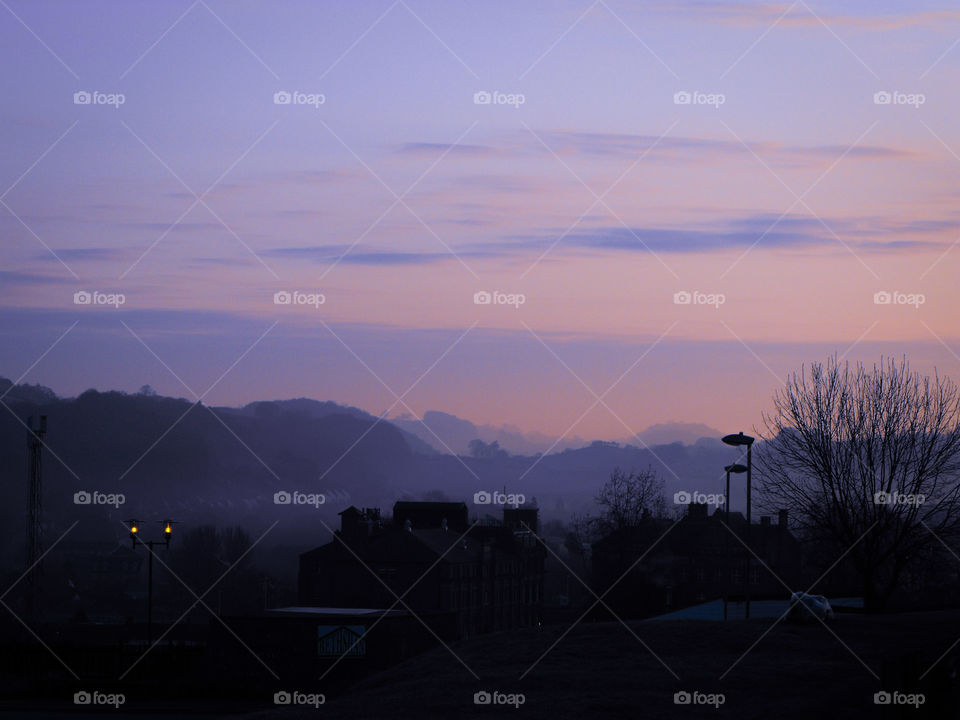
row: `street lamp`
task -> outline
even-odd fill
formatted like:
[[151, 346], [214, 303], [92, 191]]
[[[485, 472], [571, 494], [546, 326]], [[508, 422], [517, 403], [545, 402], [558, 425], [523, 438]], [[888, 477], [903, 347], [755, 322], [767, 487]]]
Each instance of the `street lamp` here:
[[153, 587], [153, 565], [154, 547], [161, 545], [168, 549], [172, 536], [172, 525], [174, 521], [167, 519], [159, 522], [163, 525], [163, 540], [158, 541], [150, 540], [144, 541], [141, 536], [141, 523], [135, 519], [129, 519], [127, 524], [133, 549], [136, 549], [139, 544], [147, 548], [148, 552], [148, 607], [147, 630], [147, 645], [152, 644], [152, 609]]
[[745, 618], [750, 619], [750, 560], [751, 548], [750, 544], [751, 528], [751, 499], [752, 489], [751, 482], [752, 460], [751, 449], [755, 438], [745, 435], [742, 431], [737, 434], [730, 434], [723, 437], [722, 441], [726, 444], [737, 447], [747, 446], [746, 493], [746, 520], [747, 524], [746, 535], [746, 544], [747, 548], [745, 570]]
[[[736, 463], [725, 466], [726, 476], [726, 490], [725, 497], [724, 523], [729, 530], [730, 491], [730, 475], [747, 472], [748, 468], [741, 464]], [[728, 619], [728, 598], [729, 576], [729, 533], [724, 533], [725, 544], [724, 563], [724, 613], [723, 617], [725, 621]]]

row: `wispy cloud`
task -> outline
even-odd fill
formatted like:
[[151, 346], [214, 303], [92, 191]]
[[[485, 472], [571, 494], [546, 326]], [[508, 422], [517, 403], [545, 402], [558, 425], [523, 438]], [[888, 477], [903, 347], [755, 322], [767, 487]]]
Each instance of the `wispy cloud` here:
[[[320, 264], [336, 262], [340, 264], [353, 265], [388, 266], [430, 264], [457, 259], [450, 252], [416, 251], [403, 252], [393, 251], [384, 251], [367, 246], [331, 245], [277, 248], [261, 253], [271, 257], [310, 261]], [[459, 257], [493, 257], [501, 253], [479, 249], [466, 249], [462, 251], [456, 250]]]
[[120, 224], [124, 227], [161, 232], [167, 231], [180, 233], [206, 231], [210, 231], [222, 229], [222, 225], [214, 222], [182, 222], [178, 223], [172, 227], [170, 222], [130, 222]]
[[72, 282], [71, 278], [62, 276], [51, 276], [21, 272], [11, 271], [0, 271], [0, 284], [11, 286], [28, 286], [52, 284], [61, 284]]
[[[557, 249], [588, 249], [606, 251], [630, 251], [666, 253], [690, 253], [715, 252], [733, 248], [751, 247], [760, 240], [760, 247], [768, 249], [831, 247], [838, 245], [835, 237], [814, 216], [790, 215], [778, 220], [779, 215], [761, 213], [706, 223], [657, 227], [630, 227], [603, 225], [568, 233]], [[910, 221], [881, 218], [825, 218], [828, 226], [850, 245], [867, 252], [884, 252], [943, 247], [960, 228], [960, 223], [950, 220]], [[554, 228], [547, 232], [514, 237], [511, 241], [500, 245], [501, 252], [540, 250], [554, 242], [563, 232], [563, 228]], [[940, 239], [918, 236], [943, 236]]]
[[616, 156], [633, 159], [644, 153], [648, 159], [674, 162], [684, 160], [700, 162], [706, 159], [750, 156], [751, 151], [774, 162], [795, 164], [799, 162], [834, 160], [845, 153], [851, 158], [870, 159], [905, 159], [919, 157], [914, 151], [896, 147], [863, 145], [851, 148], [839, 145], [815, 145], [803, 146], [764, 141], [746, 141], [747, 148], [739, 140], [696, 137], [675, 137], [659, 138], [654, 136], [642, 135], [569, 131], [545, 131], [542, 136], [547, 144], [558, 154], [578, 154], [602, 156]]
[[[677, 2], [661, 2], [645, 9], [671, 14], [679, 14], [686, 18], [690, 17], [691, 13], [729, 25], [748, 26], [769, 25], [779, 18], [778, 27], [794, 28], [823, 27], [819, 19], [801, 3], [783, 3], [713, 2], [709, 0], [681, 0]], [[960, 23], [960, 10], [922, 10], [904, 13], [892, 13], [872, 12], [871, 4], [864, 4], [864, 13], [830, 13], [825, 4], [811, 1], [808, 5], [827, 25], [876, 32], [923, 26], [935, 27]]]
[[[85, 248], [54, 248], [55, 255], [67, 261], [75, 262], [92, 261], [102, 261], [113, 260], [122, 257], [123, 253], [121, 250], [115, 248], [95, 247], [87, 247]], [[56, 262], [56, 258], [47, 253], [43, 253], [35, 256], [34, 260], [49, 261], [51, 260]]]
[[[609, 225], [606, 216], [583, 221], [581, 228], [567, 234], [557, 247], [556, 254], [567, 252], [619, 252], [710, 253], [753, 246], [760, 239], [760, 249], [806, 249], [839, 247], [836, 239], [817, 218], [807, 215], [780, 216], [772, 213], [755, 213], [735, 217], [659, 226], [635, 226]], [[879, 217], [859, 218], [826, 217], [828, 226], [850, 245], [867, 252], [911, 251], [944, 246], [960, 229], [960, 220], [905, 220]], [[433, 251], [388, 251], [368, 245], [327, 244], [276, 248], [262, 252], [267, 257], [321, 264], [338, 263], [360, 266], [392, 266], [427, 265], [455, 259], [450, 253]], [[565, 227], [548, 227], [543, 229], [456, 244], [453, 248], [459, 257], [485, 259], [517, 257], [541, 252], [564, 233]], [[483, 222], [464, 219], [465, 226], [483, 226]]]
[[[808, 165], [832, 161], [845, 153], [847, 158], [868, 160], [885, 159], [905, 160], [919, 158], [920, 154], [910, 149], [878, 145], [859, 145], [851, 149], [838, 144], [794, 145], [769, 141], [746, 141], [746, 146], [736, 139], [687, 136], [683, 137], [663, 137], [639, 134], [594, 132], [555, 129], [536, 131], [553, 153], [562, 157], [579, 155], [603, 158], [621, 158], [634, 160], [643, 154], [645, 162], [700, 163], [709, 160], [750, 157], [751, 151], [775, 164]], [[550, 152], [527, 132], [516, 132], [493, 138], [488, 145], [457, 146], [452, 152], [467, 158], [534, 156], [549, 156]], [[425, 142], [411, 142], [399, 149], [400, 153], [433, 156], [450, 146]], [[459, 181], [473, 184], [482, 189], [497, 189], [497, 179], [506, 184], [517, 185], [502, 176], [473, 175]]]
[[480, 157], [490, 157], [502, 154], [505, 150], [494, 146], [470, 144], [458, 144], [453, 146], [449, 144], [430, 142], [410, 142], [401, 146], [397, 151], [403, 154], [425, 154], [434, 155], [445, 153], [452, 155]]

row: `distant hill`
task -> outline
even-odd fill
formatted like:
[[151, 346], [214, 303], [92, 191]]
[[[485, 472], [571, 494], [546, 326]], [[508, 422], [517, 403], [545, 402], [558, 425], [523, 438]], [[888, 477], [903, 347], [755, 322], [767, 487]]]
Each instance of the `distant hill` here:
[[[329, 401], [321, 401], [305, 398], [297, 399], [253, 402], [239, 409], [229, 408], [218, 408], [218, 411], [227, 413], [234, 411], [244, 415], [261, 419], [274, 419], [282, 417], [288, 418], [299, 415], [311, 419], [325, 418], [332, 415], [343, 414], [366, 421], [376, 421], [376, 417], [367, 412], [355, 407], [342, 405]], [[422, 440], [418, 435], [400, 426], [401, 433], [412, 451], [428, 455], [436, 452], [432, 445]], [[397, 426], [386, 420], [379, 421]]]
[[[430, 410], [423, 414], [422, 423], [409, 415], [402, 415], [391, 420], [395, 425], [416, 436], [438, 452], [467, 454], [470, 442], [476, 438], [488, 443], [496, 441], [502, 449], [512, 454], [529, 455], [545, 452], [556, 452], [585, 447], [590, 442], [578, 437], [567, 437], [558, 442], [555, 437], [539, 433], [524, 432], [513, 426], [477, 425], [470, 421], [445, 412]], [[703, 437], [719, 439], [722, 433], [703, 423], [670, 422], [655, 424], [638, 433], [637, 438], [624, 438], [620, 441], [627, 444], [665, 445], [678, 442], [691, 446]]]
[[470, 442], [476, 438], [488, 443], [496, 441], [502, 449], [512, 454], [531, 455], [548, 451], [554, 452], [585, 446], [589, 442], [577, 437], [568, 437], [558, 442], [556, 437], [538, 433], [524, 432], [514, 426], [477, 425], [470, 421], [445, 412], [431, 410], [424, 413], [422, 422], [409, 415], [403, 415], [390, 419], [394, 424], [421, 439], [439, 452], [452, 452], [467, 455]]
[[[89, 390], [74, 398], [61, 398], [47, 388], [20, 386], [12, 389], [9, 380], [0, 380], [10, 412], [0, 412], [0, 530], [0, 559], [20, 562], [26, 502], [26, 418], [31, 415], [48, 416], [47, 451], [43, 454], [44, 514], [51, 535], [65, 518], [84, 520], [75, 532], [123, 536], [121, 520], [131, 517], [161, 519], [168, 516], [187, 522], [246, 523], [253, 530], [276, 518], [283, 521], [275, 534], [294, 533], [305, 524], [316, 529], [318, 537], [326, 532], [319, 520], [334, 524], [337, 511], [349, 503], [368, 504], [401, 494], [418, 458], [436, 454], [430, 447], [387, 422], [353, 408], [307, 400], [255, 403], [242, 408], [206, 407], [179, 398]], [[319, 509], [278, 506], [273, 501], [274, 493], [281, 490], [325, 494], [331, 503]], [[121, 508], [74, 505], [74, 493], [83, 490], [125, 494], [127, 503]]]
[[12, 381], [6, 378], [0, 378], [0, 395], [6, 403], [17, 402], [25, 404], [31, 403], [39, 405], [58, 399], [53, 390], [44, 386], [26, 384], [14, 385]]
[[668, 444], [678, 442], [690, 445], [694, 444], [703, 437], [719, 439], [723, 433], [707, 425], [700, 423], [670, 422], [655, 424], [638, 433], [638, 437], [649, 446]]
[[[471, 504], [475, 492], [505, 488], [538, 501], [543, 518], [568, 518], [572, 512], [596, 512], [595, 493], [614, 468], [654, 468], [665, 481], [668, 501], [677, 490], [721, 491], [722, 467], [733, 460], [734, 450], [711, 438], [689, 446], [679, 443], [643, 448], [631, 443], [601, 442], [554, 451], [547, 455], [494, 453], [481, 458], [437, 452], [413, 429], [417, 422], [386, 421], [356, 408], [307, 399], [255, 402], [240, 408], [204, 406], [147, 392], [132, 394], [90, 390], [74, 398], [59, 398], [51, 389], [33, 385], [12, 386], [9, 380], [0, 379], [0, 393], [12, 413], [0, 410], [0, 550], [0, 562], [17, 567], [22, 561], [26, 500], [26, 417], [41, 414], [48, 415], [47, 451], [43, 455], [45, 535], [55, 537], [78, 519], [73, 538], [122, 538], [126, 531], [120, 521], [131, 517], [154, 520], [170, 517], [186, 523], [240, 524], [256, 535], [278, 520], [268, 543], [320, 544], [339, 523], [337, 513], [350, 505], [390, 508], [395, 500], [439, 495], [469, 502], [472, 516], [490, 509]], [[474, 424], [446, 414], [428, 414], [427, 421], [460, 454], [473, 437]], [[127, 503], [119, 508], [74, 505], [73, 494], [81, 490], [125, 494]], [[282, 490], [324, 494], [328, 502], [316, 508], [274, 504], [274, 493]]]

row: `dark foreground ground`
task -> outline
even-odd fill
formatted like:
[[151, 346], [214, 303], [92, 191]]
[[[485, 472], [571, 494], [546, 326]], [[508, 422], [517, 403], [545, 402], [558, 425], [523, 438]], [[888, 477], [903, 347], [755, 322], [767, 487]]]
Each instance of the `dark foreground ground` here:
[[[459, 658], [440, 647], [339, 693], [329, 690], [330, 700], [318, 708], [273, 707], [268, 696], [257, 713], [248, 704], [175, 702], [88, 710], [65, 704], [0, 706], [0, 717], [223, 718], [243, 717], [249, 720], [297, 719], [474, 718], [501, 717], [532, 718], [794, 718], [821, 720], [868, 718], [960, 718], [960, 696], [956, 672], [960, 633], [960, 610], [877, 616], [841, 615], [826, 628], [815, 621], [801, 626], [767, 619], [722, 622], [685, 620], [629, 623], [629, 631], [618, 622], [582, 623], [563, 637], [568, 625], [480, 637], [450, 646]], [[874, 694], [882, 689], [925, 693], [925, 703], [919, 708], [874, 705]], [[521, 707], [474, 705], [474, 694], [481, 691], [524, 694]], [[723, 705], [675, 705], [674, 692], [723, 693]], [[321, 688], [289, 687], [287, 691], [318, 692]]]
[[[650, 651], [618, 622], [579, 625], [561, 640], [521, 681], [522, 676], [567, 629], [560, 627], [489, 636], [450, 646], [479, 679], [448, 651], [441, 648], [372, 678], [317, 710], [279, 710], [256, 714], [257, 719], [302, 717], [347, 718], [481, 718], [497, 716], [524, 718], [802, 718], [806, 719], [913, 717], [960, 718], [955, 670], [956, 648], [950, 648], [960, 637], [960, 611], [879, 616], [841, 615], [827, 629], [818, 623], [796, 625], [782, 622], [771, 630], [772, 620], [735, 621], [730, 623], [677, 621], [628, 624]], [[882, 688], [910, 690], [904, 677], [918, 677], [945, 654], [920, 684], [927, 694], [924, 707], [888, 708], [874, 704], [874, 694]], [[525, 694], [525, 703], [518, 708], [474, 705], [473, 695], [480, 690]], [[724, 693], [725, 701], [721, 707], [674, 705], [674, 692]]]

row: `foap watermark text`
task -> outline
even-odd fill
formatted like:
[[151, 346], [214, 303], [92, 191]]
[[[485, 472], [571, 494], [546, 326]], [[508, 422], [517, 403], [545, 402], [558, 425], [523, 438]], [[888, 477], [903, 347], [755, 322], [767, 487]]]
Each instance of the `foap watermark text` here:
[[295, 90], [293, 91], [280, 90], [273, 94], [273, 103], [276, 105], [302, 105], [311, 106], [317, 109], [326, 102], [325, 94], [319, 93], [307, 93]]
[[707, 705], [712, 706], [716, 709], [725, 703], [725, 695], [721, 693], [705, 693], [697, 691], [679, 691], [674, 694], [674, 704], [679, 705]]
[[111, 505], [116, 508], [125, 503], [125, 495], [122, 493], [106, 493], [95, 490], [91, 491], [81, 490], [73, 494], [73, 502], [77, 505]]
[[286, 705], [309, 706], [317, 708], [321, 705], [325, 704], [325, 695], [320, 693], [307, 693], [296, 691], [279, 691], [274, 694], [274, 701], [275, 705]]
[[880, 691], [874, 694], [874, 703], [877, 705], [884, 705], [913, 706], [915, 710], [925, 703], [925, 695], [921, 693], [905, 693], [898, 691]]
[[874, 505], [900, 505], [915, 506], [924, 505], [926, 498], [925, 494], [907, 494], [896, 492], [887, 492], [882, 491], [874, 493]]
[[498, 91], [488, 91], [482, 90], [474, 93], [473, 98], [474, 105], [508, 105], [518, 109], [526, 100], [525, 95], [518, 93], [506, 93]]
[[900, 305], [911, 306], [917, 309], [926, 302], [926, 298], [924, 294], [920, 293], [908, 293], [897, 290], [891, 291], [878, 291], [874, 293], [873, 300], [875, 305]]
[[282, 290], [274, 293], [273, 300], [275, 305], [302, 306], [311, 306], [317, 309], [326, 302], [326, 296], [320, 293], [308, 293], [295, 290], [291, 291]]
[[906, 105], [918, 108], [926, 103], [926, 96], [921, 93], [906, 93], [898, 91], [883, 91], [874, 92], [873, 100], [875, 105]]
[[680, 491], [674, 494], [674, 503], [678, 505], [703, 504], [717, 506], [722, 506], [725, 502], [725, 497], [723, 493], [707, 494], [697, 491], [687, 492], [689, 491]]
[[474, 304], [479, 305], [505, 305], [512, 306], [518, 309], [527, 302], [524, 294], [520, 293], [505, 293], [497, 290], [491, 291], [480, 290], [474, 293], [473, 298]]
[[674, 94], [673, 99], [675, 105], [706, 105], [718, 108], [726, 102], [726, 96], [721, 93], [707, 93], [699, 91], [679, 91]]
[[475, 692], [473, 699], [475, 705], [501, 705], [512, 706], [517, 709], [526, 702], [525, 694], [519, 693], [505, 693], [497, 691], [484, 691]]
[[326, 498], [324, 494], [318, 493], [306, 493], [295, 490], [290, 492], [284, 490], [274, 493], [274, 504], [279, 505], [309, 505], [318, 508], [326, 502]]
[[73, 699], [74, 705], [86, 705], [111, 706], [116, 709], [125, 703], [125, 695], [120, 693], [106, 693], [98, 691], [79, 691], [74, 694]]
[[73, 294], [73, 304], [78, 305], [105, 306], [112, 306], [115, 308], [125, 304], [126, 300], [125, 295], [121, 293], [107, 293], [99, 291], [93, 291], [79, 290]]
[[104, 105], [113, 106], [116, 110], [121, 105], [125, 104], [126, 99], [124, 94], [120, 93], [106, 93], [98, 91], [89, 91], [81, 90], [73, 93], [73, 103], [76, 105]]
[[712, 306], [717, 309], [726, 302], [726, 298], [724, 294], [720, 293], [706, 293], [698, 291], [691, 291], [681, 290], [673, 294], [673, 303], [679, 305], [701, 305]]
[[496, 491], [490, 492], [483, 490], [475, 493], [473, 497], [474, 504], [481, 505], [498, 505], [517, 506], [522, 505], [526, 502], [526, 498], [524, 494], [519, 494], [507, 493]]

